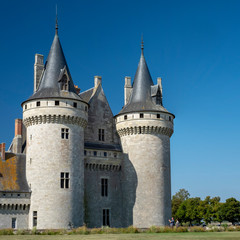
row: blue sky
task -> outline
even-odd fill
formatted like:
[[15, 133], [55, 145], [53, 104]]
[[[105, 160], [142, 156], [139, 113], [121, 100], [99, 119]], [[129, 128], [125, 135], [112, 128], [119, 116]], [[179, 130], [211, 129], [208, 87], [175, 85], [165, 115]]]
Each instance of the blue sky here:
[[0, 17], [1, 26], [0, 49], [1, 54], [0, 63], [1, 74], [0, 101], [0, 142], [6, 142], [8, 147], [14, 135], [14, 118], [22, 118], [22, 110], [20, 104], [32, 94], [33, 88], [33, 75], [34, 53], [40, 53], [47, 57], [54, 35], [55, 13], [55, 5], [58, 3], [59, 35], [73, 80], [83, 91], [93, 87], [93, 76], [98, 75], [102, 76], [104, 90], [114, 114], [118, 113], [123, 105], [123, 94], [124, 76], [134, 77], [140, 55], [140, 41], [143, 33], [145, 46], [145, 55], [154, 83], [158, 77], [163, 77], [163, 104], [168, 110], [176, 115], [175, 124], [175, 131], [171, 141], [172, 189], [173, 194], [181, 188], [187, 189], [193, 197], [220, 196], [223, 202], [226, 198], [234, 197], [240, 200], [239, 182], [240, 172], [240, 128], [239, 124], [240, 82], [240, 1], [204, 1], [169, 0], [163, 1], [119, 0], [102, 0], [66, 1], [62, 0], [22, 1], [13, 0], [7, 1], [1, 0]]

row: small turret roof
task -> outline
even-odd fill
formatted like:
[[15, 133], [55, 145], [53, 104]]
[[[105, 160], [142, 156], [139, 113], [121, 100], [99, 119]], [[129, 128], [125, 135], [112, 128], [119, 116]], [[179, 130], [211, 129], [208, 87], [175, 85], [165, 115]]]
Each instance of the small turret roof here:
[[141, 111], [162, 111], [167, 112], [167, 111], [163, 106], [154, 104], [151, 97], [151, 86], [154, 86], [146, 61], [144, 56], [143, 49], [143, 45], [142, 43], [141, 51], [141, 55], [137, 70], [134, 79], [132, 92], [129, 101], [123, 108], [120, 112], [119, 114], [132, 112]]
[[[57, 28], [58, 30], [57, 24], [54, 39], [47, 59], [42, 76], [41, 81], [37, 90], [28, 100], [47, 98], [55, 98], [55, 97], [75, 99], [78, 100], [82, 100], [80, 96], [77, 93], [75, 89], [67, 63], [65, 58], [59, 38]], [[66, 72], [69, 77], [69, 87], [67, 91], [61, 91], [59, 82], [60, 78], [63, 73], [63, 71]]]

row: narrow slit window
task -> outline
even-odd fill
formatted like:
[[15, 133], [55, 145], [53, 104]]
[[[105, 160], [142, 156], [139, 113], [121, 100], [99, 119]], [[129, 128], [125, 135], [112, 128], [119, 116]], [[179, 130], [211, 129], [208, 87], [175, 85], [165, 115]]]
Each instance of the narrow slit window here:
[[124, 115], [124, 120], [127, 120], [127, 115]]
[[104, 129], [99, 129], [98, 138], [99, 136], [99, 141], [105, 141], [105, 134]]
[[106, 178], [102, 178], [101, 181], [101, 196], [106, 197], [108, 196], [108, 179]]
[[101, 225], [106, 226], [110, 226], [110, 210], [108, 209], [103, 209], [103, 224]]
[[55, 102], [55, 106], [58, 106], [59, 105], [59, 101], [57, 99]]
[[77, 102], [74, 102], [73, 105], [74, 108], [77, 108]]
[[39, 107], [40, 105], [40, 101], [37, 101], [36, 106]]
[[160, 118], [160, 114], [157, 114], [157, 118], [159, 119]]
[[36, 227], [37, 225], [37, 211], [33, 211], [33, 227]]

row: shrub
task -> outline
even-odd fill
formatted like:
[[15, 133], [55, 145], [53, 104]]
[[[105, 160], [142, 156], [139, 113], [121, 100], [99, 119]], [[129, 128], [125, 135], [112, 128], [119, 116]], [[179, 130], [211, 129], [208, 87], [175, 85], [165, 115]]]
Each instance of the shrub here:
[[195, 226], [193, 227], [191, 227], [187, 230], [190, 232], [205, 232], [205, 229], [203, 227]]
[[14, 233], [13, 234], [13, 229], [1, 229], [0, 231], [0, 235], [13, 235]]

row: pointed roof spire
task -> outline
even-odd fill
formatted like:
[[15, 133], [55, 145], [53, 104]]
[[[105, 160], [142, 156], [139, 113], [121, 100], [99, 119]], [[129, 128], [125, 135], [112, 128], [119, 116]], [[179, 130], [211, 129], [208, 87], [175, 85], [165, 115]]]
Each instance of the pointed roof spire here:
[[163, 111], [167, 111], [161, 106], [157, 106], [153, 103], [151, 95], [151, 88], [154, 84], [151, 77], [145, 58], [143, 53], [144, 47], [143, 37], [142, 35], [141, 46], [141, 55], [137, 70], [134, 79], [132, 91], [128, 104], [123, 107], [119, 114], [131, 112], [152, 110]]
[[143, 35], [142, 33], [141, 42], [141, 54], [143, 55], [144, 46]]
[[56, 5], [56, 17], [55, 30], [55, 34], [58, 35], [58, 20], [57, 7], [57, 3]]
[[[82, 100], [77, 94], [71, 76], [64, 54], [62, 48], [59, 38], [58, 33], [57, 16], [56, 18], [56, 30], [53, 42], [47, 59], [45, 65], [44, 71], [42, 75], [38, 89], [29, 99], [50, 98], [57, 98], [55, 97], [64, 98], [68, 98]], [[61, 81], [64, 75], [66, 75], [68, 79], [67, 82], [67, 90], [62, 91], [61, 85]]]

